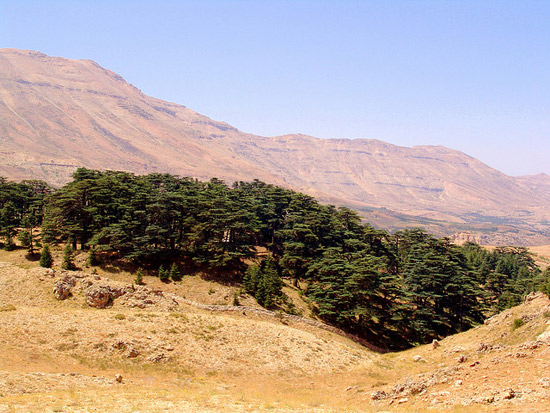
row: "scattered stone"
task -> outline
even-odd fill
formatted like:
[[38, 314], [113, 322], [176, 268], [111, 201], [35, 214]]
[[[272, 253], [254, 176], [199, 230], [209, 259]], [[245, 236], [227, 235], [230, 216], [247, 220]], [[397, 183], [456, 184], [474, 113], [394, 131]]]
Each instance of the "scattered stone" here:
[[403, 395], [416, 394], [420, 393], [427, 388], [427, 383], [424, 381], [416, 381], [409, 379], [404, 382], [398, 384], [393, 387], [394, 394], [399, 395]]
[[477, 352], [488, 352], [492, 350], [493, 348], [494, 347], [490, 344], [484, 343], [482, 342], [478, 344]]
[[478, 361], [476, 361], [472, 363], [468, 366], [470, 367], [474, 367], [480, 364], [480, 362]]
[[139, 356], [140, 354], [139, 350], [133, 347], [130, 347], [126, 355], [128, 359], [129, 358], [134, 358]]
[[457, 380], [455, 383], [456, 386], [461, 386], [463, 383], [463, 381], [461, 380]]
[[413, 358], [414, 362], [426, 362], [425, 358], [424, 360], [420, 355], [415, 355]]
[[380, 400], [384, 399], [388, 397], [388, 394], [384, 391], [379, 391], [381, 390], [372, 392], [370, 396], [372, 400]]
[[346, 388], [345, 391], [347, 392], [355, 388], [355, 386], [350, 386]]
[[76, 278], [70, 274], [66, 274], [63, 278], [54, 285], [53, 292], [54, 295], [57, 300], [63, 300], [71, 296], [71, 290], [76, 284]]
[[544, 297], [544, 293], [542, 292], [531, 292], [531, 293], [523, 297], [523, 303], [526, 303], [534, 300], [538, 298]]
[[114, 343], [113, 343], [112, 347], [116, 349], [122, 350], [126, 349], [127, 345], [125, 341], [121, 340], [119, 340]]
[[523, 343], [525, 344], [520, 345], [519, 349], [524, 350], [533, 350], [538, 348], [544, 345], [545, 344], [543, 341], [539, 340], [535, 341], [534, 341]]
[[440, 348], [440, 344], [438, 340], [436, 339], [435, 338], [432, 342], [432, 349], [434, 349], [434, 350], [438, 348], [439, 346]]
[[398, 404], [402, 404], [408, 402], [408, 398], [402, 398], [398, 400]]
[[468, 357], [465, 355], [464, 354], [460, 355], [457, 359], [457, 362], [460, 363], [465, 363], [463, 362], [467, 361]]
[[456, 346], [454, 347], [448, 351], [450, 352], [448, 353], [457, 353], [465, 351], [466, 350], [462, 347], [460, 346]]
[[164, 361], [168, 359], [163, 353], [156, 354], [158, 355], [148, 357], [148, 359], [147, 360], [154, 363], [158, 363], [162, 361]]
[[505, 389], [503, 396], [501, 397], [505, 400], [509, 400], [515, 397], [516, 397], [516, 392], [512, 389], [507, 389], [506, 391]]
[[116, 382], [121, 383], [122, 383], [123, 379], [122, 375], [120, 374], [116, 374], [115, 377]]

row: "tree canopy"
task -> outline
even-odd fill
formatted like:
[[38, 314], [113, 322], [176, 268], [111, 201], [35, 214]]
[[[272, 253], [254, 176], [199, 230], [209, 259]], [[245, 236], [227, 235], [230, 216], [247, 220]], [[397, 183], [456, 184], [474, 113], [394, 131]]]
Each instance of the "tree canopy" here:
[[11, 248], [15, 236], [33, 248], [37, 245], [36, 228], [41, 227], [42, 242], [71, 244], [66, 256], [70, 257], [74, 249], [92, 249], [94, 260], [99, 262], [104, 254], [141, 265], [153, 265], [165, 279], [179, 280], [180, 274], [176, 262], [184, 260], [199, 269], [237, 280], [267, 308], [277, 303], [282, 295], [282, 278], [287, 278], [310, 301], [315, 314], [326, 321], [379, 345], [394, 349], [401, 348], [464, 330], [482, 321], [485, 316], [515, 304], [529, 291], [550, 289], [549, 274], [541, 272], [525, 248], [504, 247], [489, 251], [471, 242], [461, 247], [444, 238], [437, 238], [421, 229], [411, 229], [391, 234], [365, 223], [357, 213], [347, 208], [321, 204], [310, 196], [258, 181], [236, 182], [231, 187], [216, 178], [206, 182], [164, 174], [137, 175], [118, 171], [99, 171], [80, 168], [75, 173], [71, 182], [55, 191], [40, 181], [9, 182], [0, 178], [0, 235], [5, 248]]

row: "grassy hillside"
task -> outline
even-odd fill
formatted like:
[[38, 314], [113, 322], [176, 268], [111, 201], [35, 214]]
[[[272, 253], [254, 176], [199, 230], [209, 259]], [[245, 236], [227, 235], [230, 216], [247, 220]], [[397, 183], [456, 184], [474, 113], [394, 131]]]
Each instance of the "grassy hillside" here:
[[[165, 284], [152, 277], [145, 277], [146, 285], [115, 299], [110, 307], [99, 309], [87, 305], [85, 286], [90, 284], [124, 288], [131, 286], [133, 275], [107, 268], [96, 274], [43, 269], [24, 259], [19, 251], [9, 252], [1, 251], [0, 256], [0, 344], [0, 411], [383, 411], [424, 411], [429, 407], [440, 410], [479, 411], [544, 411], [550, 399], [550, 382], [546, 373], [550, 368], [550, 304], [544, 295], [534, 295], [530, 301], [492, 318], [484, 325], [441, 341], [437, 350], [428, 345], [397, 353], [378, 354], [337, 334], [299, 320], [261, 311], [213, 311], [200, 304], [231, 305], [236, 286], [224, 286], [197, 276], [188, 277], [178, 284]], [[58, 302], [53, 295], [53, 287], [68, 274], [78, 280], [69, 298]], [[241, 300], [248, 308], [256, 306], [252, 298], [243, 296]], [[306, 303], [296, 303], [306, 309]]]

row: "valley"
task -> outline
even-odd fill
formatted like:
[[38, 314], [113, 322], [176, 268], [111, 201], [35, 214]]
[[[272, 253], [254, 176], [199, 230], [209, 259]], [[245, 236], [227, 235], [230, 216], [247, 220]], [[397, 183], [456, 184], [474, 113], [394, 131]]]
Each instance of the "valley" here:
[[[187, 277], [180, 283], [162, 283], [155, 277], [145, 277], [145, 287], [137, 287], [141, 294], [127, 292], [105, 308], [90, 306], [86, 286], [92, 284], [132, 289], [132, 274], [99, 267], [87, 268], [83, 253], [75, 258], [82, 271], [64, 271], [57, 267], [46, 269], [26, 260], [19, 251], [0, 253], [0, 318], [3, 327], [0, 333], [0, 411], [86, 411], [101, 405], [104, 411], [282, 411], [504, 411], [545, 411], [550, 400], [550, 379], [547, 374], [550, 364], [550, 303], [544, 295], [534, 293], [521, 305], [505, 311], [472, 330], [440, 340], [437, 349], [431, 344], [396, 353], [380, 354], [331, 332], [278, 316], [244, 311], [220, 312], [201, 309], [186, 302], [231, 306], [233, 287], [220, 285], [198, 276]], [[68, 276], [77, 280], [68, 299], [55, 299], [52, 288]], [[243, 304], [249, 309], [257, 306], [252, 298], [242, 296]], [[61, 251], [56, 249], [54, 256], [60, 261]], [[514, 327], [518, 319], [524, 320], [522, 326]]]

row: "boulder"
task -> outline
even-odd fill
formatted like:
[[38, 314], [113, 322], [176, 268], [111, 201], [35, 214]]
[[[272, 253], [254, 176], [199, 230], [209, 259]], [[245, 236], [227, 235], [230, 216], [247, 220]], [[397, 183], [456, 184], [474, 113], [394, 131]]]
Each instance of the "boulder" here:
[[63, 300], [71, 296], [71, 290], [76, 284], [76, 278], [70, 274], [66, 274], [65, 276], [54, 285], [53, 291], [55, 298], [59, 300]]
[[127, 293], [132, 291], [132, 288], [128, 286], [121, 286], [102, 283], [94, 283], [87, 279], [82, 285], [87, 304], [92, 307], [99, 308], [105, 308], [113, 304], [113, 300]]
[[86, 301], [89, 306], [97, 308], [105, 308], [112, 304], [113, 296], [109, 287], [102, 285], [93, 284], [85, 290]]

